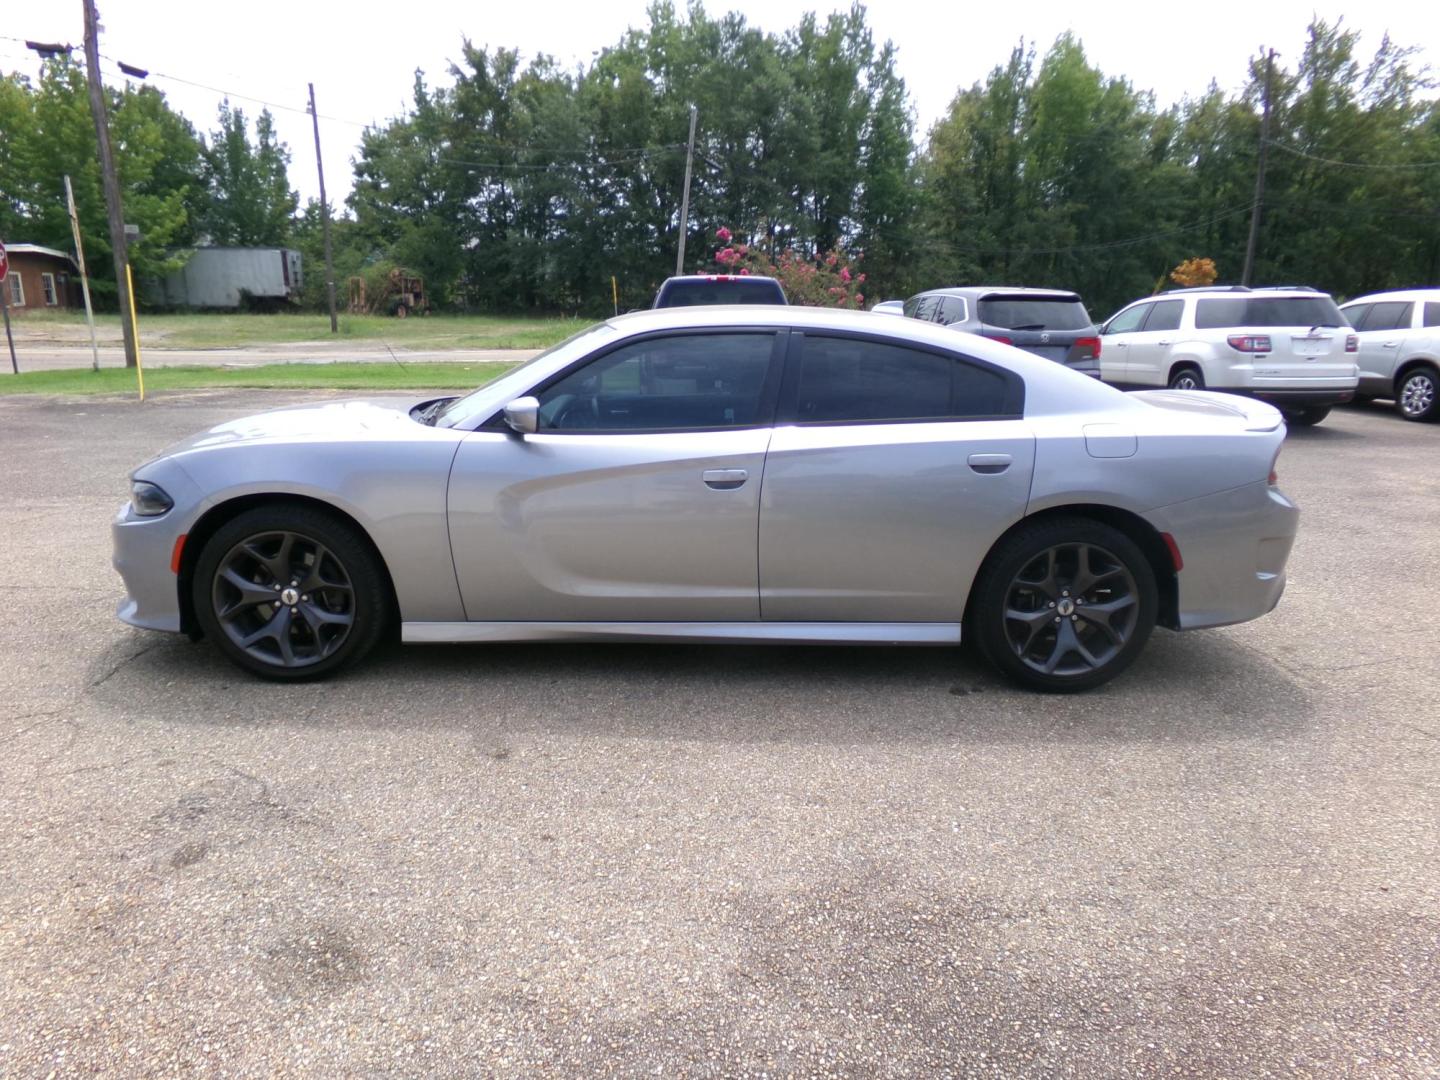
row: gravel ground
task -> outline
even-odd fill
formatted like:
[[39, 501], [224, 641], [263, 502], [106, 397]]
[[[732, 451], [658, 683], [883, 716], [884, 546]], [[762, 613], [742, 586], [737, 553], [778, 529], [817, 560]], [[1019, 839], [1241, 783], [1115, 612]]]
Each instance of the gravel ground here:
[[203, 644], [127, 629], [112, 617], [122, 588], [110, 568], [108, 527], [130, 468], [173, 439], [214, 421], [310, 395], [217, 392], [161, 395], [144, 406], [116, 400], [0, 399], [0, 472], [8, 498], [0, 579], [0, 893], [0, 1074], [658, 1076], [1440, 1076], [1440, 685], [1439, 426], [1408, 425], [1382, 407], [1338, 411], [1320, 428], [1293, 432], [1280, 463], [1281, 483], [1305, 510], [1287, 595], [1274, 615], [1239, 628], [1156, 637], [1132, 672], [1102, 691], [1067, 699], [1024, 694], [1000, 684], [967, 653], [944, 650], [679, 647], [388, 647], [357, 674], [323, 686], [275, 687], [243, 677]]

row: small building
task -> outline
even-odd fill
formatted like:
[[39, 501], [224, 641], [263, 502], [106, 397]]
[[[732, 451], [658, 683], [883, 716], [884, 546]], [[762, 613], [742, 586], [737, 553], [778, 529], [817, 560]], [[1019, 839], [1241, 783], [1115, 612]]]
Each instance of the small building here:
[[62, 251], [27, 243], [6, 244], [9, 272], [2, 286], [12, 314], [22, 314], [28, 310], [45, 309], [65, 310], [83, 307], [78, 267], [70, 255]]
[[279, 248], [199, 247], [192, 250], [183, 267], [147, 287], [147, 299], [161, 306], [220, 309], [279, 308], [299, 298], [302, 283], [300, 251]]

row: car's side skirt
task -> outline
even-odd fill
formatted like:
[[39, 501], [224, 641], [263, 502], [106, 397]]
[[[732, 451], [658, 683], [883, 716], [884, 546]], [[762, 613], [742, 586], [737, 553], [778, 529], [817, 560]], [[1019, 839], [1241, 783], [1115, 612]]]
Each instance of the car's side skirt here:
[[712, 643], [767, 642], [805, 644], [845, 643], [864, 644], [956, 645], [961, 641], [961, 623], [732, 622], [546, 622], [510, 621], [502, 622], [402, 622], [402, 641], [409, 643], [484, 643], [560, 641], [631, 642], [682, 641]]

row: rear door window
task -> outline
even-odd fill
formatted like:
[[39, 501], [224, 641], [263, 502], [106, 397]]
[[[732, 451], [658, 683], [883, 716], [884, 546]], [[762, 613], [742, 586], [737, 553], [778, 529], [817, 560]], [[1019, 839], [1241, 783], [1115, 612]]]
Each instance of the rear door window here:
[[1079, 297], [1038, 297], [993, 295], [979, 299], [977, 306], [978, 317], [981, 323], [998, 328], [1018, 330], [1078, 330], [1088, 328], [1092, 323]]
[[1149, 314], [1144, 323], [1145, 332], [1160, 331], [1167, 331], [1179, 329], [1183, 310], [1183, 301], [1179, 300], [1158, 301], [1151, 305]]
[[1426, 302], [1424, 306], [1423, 317], [1423, 325], [1427, 328], [1440, 327], [1440, 302]]
[[803, 339], [799, 371], [792, 409], [794, 420], [801, 422], [870, 422], [994, 418], [1020, 415], [1023, 410], [1023, 390], [1017, 378], [985, 365], [948, 354], [866, 339], [807, 334]]
[[958, 297], [943, 297], [940, 301], [940, 313], [937, 320], [946, 326], [959, 322], [964, 322], [966, 318], [965, 300]]

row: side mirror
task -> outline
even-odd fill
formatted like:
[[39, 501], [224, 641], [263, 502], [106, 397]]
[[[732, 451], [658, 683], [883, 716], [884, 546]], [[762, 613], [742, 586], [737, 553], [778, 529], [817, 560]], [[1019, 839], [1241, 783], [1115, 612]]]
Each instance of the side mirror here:
[[503, 417], [507, 425], [516, 432], [522, 434], [532, 434], [538, 432], [539, 412], [540, 405], [537, 398], [530, 395], [513, 400], [506, 405], [503, 411]]

